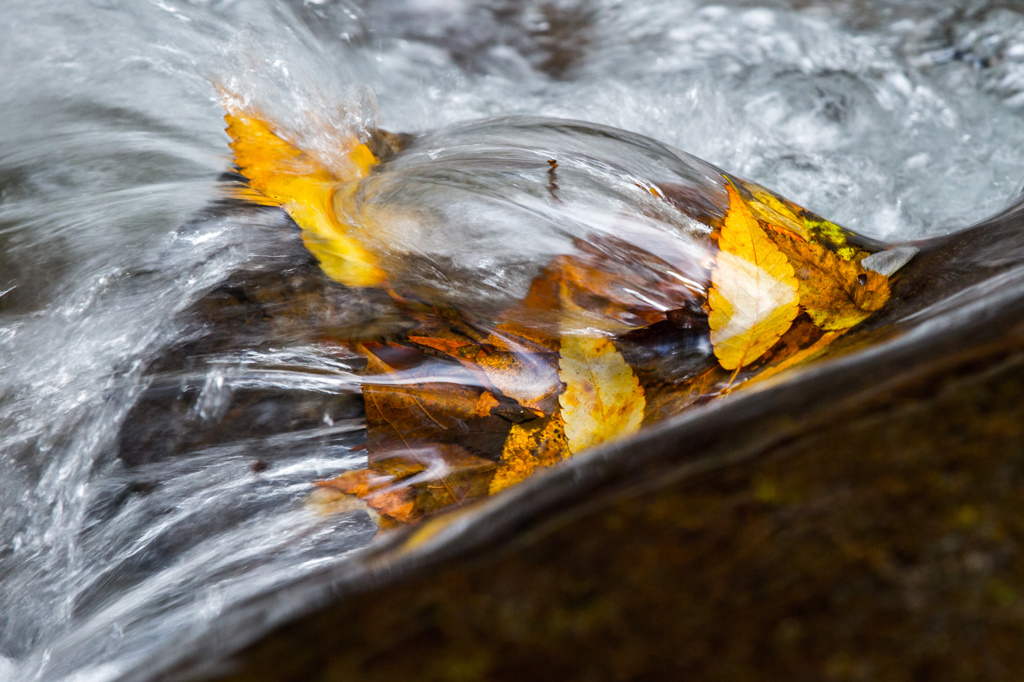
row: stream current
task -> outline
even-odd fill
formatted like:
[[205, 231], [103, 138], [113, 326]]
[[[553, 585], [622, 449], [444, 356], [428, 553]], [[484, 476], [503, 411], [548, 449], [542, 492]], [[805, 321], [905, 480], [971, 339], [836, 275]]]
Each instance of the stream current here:
[[[0, 28], [0, 353], [0, 680], [111, 681], [136, 672], [183, 632], [200, 637], [206, 624], [231, 605], [341, 561], [373, 538], [376, 529], [362, 516], [320, 517], [303, 505], [313, 482], [360, 466], [359, 416], [325, 415], [322, 423], [257, 438], [243, 435], [168, 460], [140, 453], [131, 463], [118, 456], [118, 437], [149, 384], [147, 367], [193, 332], [180, 315], [222, 280], [272, 256], [279, 220], [210, 220], [200, 232], [179, 229], [218, 196], [217, 178], [231, 163], [217, 86], [229, 88], [282, 124], [296, 140], [329, 156], [337, 135], [376, 127], [409, 132], [431, 131], [434, 148], [445, 148], [446, 126], [484, 117], [530, 115], [587, 120], [649, 136], [765, 186], [870, 238], [893, 242], [948, 233], [994, 213], [1015, 197], [1024, 172], [1024, 9], [1015, 3], [956, 0], [847, 2], [527, 1], [286, 2], [73, 0], [50, 8], [41, 3], [4, 3]], [[178, 377], [200, 392], [194, 406], [202, 419], [214, 419], [232, 389], [359, 395], [349, 364], [299, 340], [241, 354], [212, 357], [202, 375]], [[486, 244], [497, 256], [523, 248], [512, 227]], [[253, 455], [271, 452], [272, 466], [254, 472]]]

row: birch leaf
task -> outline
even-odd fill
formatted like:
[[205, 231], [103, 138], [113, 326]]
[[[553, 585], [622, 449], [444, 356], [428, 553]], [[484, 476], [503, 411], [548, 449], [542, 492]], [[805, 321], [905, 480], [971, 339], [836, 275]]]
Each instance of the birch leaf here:
[[788, 330], [799, 311], [798, 285], [793, 269], [785, 255], [770, 239], [735, 188], [727, 185], [730, 205], [721, 229], [719, 244], [708, 300], [712, 345], [722, 367], [729, 370], [742, 368], [758, 359]]
[[611, 342], [604, 338], [569, 336], [562, 340], [559, 362], [559, 375], [566, 388], [559, 398], [569, 450], [575, 454], [587, 448], [637, 431], [643, 419], [645, 403], [643, 390], [632, 370]]

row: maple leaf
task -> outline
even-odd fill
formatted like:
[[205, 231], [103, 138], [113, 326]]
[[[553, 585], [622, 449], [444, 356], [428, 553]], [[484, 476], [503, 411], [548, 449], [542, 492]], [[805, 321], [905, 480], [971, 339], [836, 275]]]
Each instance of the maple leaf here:
[[559, 363], [559, 375], [566, 388], [559, 398], [569, 450], [575, 454], [587, 448], [637, 431], [643, 419], [645, 403], [644, 393], [635, 374], [611, 342], [601, 337], [568, 336], [562, 339]]
[[235, 98], [225, 96], [224, 105], [227, 111], [225, 119], [238, 172], [250, 182], [239, 198], [266, 205], [280, 205], [301, 228], [304, 244], [317, 258], [326, 275], [348, 286], [378, 286], [384, 282], [384, 274], [369, 251], [349, 233], [349, 227], [338, 218], [333, 205], [339, 186], [366, 176], [377, 160], [368, 147], [353, 138], [342, 142], [350, 147], [347, 166], [329, 170], [317, 159], [283, 139], [258, 114], [234, 108]]
[[730, 182], [727, 186], [730, 201], [729, 209], [723, 222], [708, 301], [712, 345], [722, 367], [729, 370], [742, 368], [757, 359], [774, 344], [789, 328], [799, 311], [798, 285], [793, 268], [783, 252], [772, 242], [738, 192]]

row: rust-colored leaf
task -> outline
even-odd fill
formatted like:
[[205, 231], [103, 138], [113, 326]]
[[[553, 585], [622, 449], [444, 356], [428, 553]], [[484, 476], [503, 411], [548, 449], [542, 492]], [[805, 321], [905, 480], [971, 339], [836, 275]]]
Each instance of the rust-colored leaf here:
[[693, 256], [677, 254], [671, 263], [622, 239], [606, 235], [596, 235], [588, 242], [576, 239], [574, 252], [554, 258], [533, 281], [528, 294], [520, 304], [507, 311], [505, 318], [524, 326], [548, 330], [552, 338], [586, 329], [599, 329], [608, 332], [619, 332], [647, 326], [665, 318], [665, 311], [679, 308], [704, 296], [704, 268]]
[[[561, 388], [557, 370], [557, 344], [545, 335], [515, 323], [506, 322], [495, 325], [488, 331], [480, 332], [454, 316], [426, 315], [421, 311], [416, 314], [421, 318], [419, 326], [408, 337], [411, 342], [457, 361], [467, 370], [476, 375], [479, 384], [485, 385], [513, 402], [536, 417], [551, 415], [557, 404], [557, 395]], [[503, 403], [498, 411], [509, 419], [508, 405]]]
[[[415, 515], [420, 516], [427, 515], [486, 496], [496, 468], [495, 462], [491, 459], [475, 455], [458, 445], [444, 444], [420, 450], [416, 455], [428, 466], [423, 472], [411, 478], [405, 479], [404, 483], [411, 487], [415, 502]], [[377, 465], [386, 467], [386, 462]]]
[[394, 477], [384, 476], [365, 469], [347, 472], [330, 480], [317, 482], [318, 487], [310, 496], [308, 503], [322, 513], [335, 513], [360, 508], [356, 500], [360, 500], [368, 508], [381, 515], [399, 522], [406, 522], [412, 518], [415, 505], [411, 489], [402, 485], [394, 485]]
[[478, 354], [475, 364], [482, 370], [490, 384], [503, 394], [538, 415], [549, 415], [554, 411], [561, 386], [557, 368], [557, 356], [541, 346], [520, 337], [515, 337], [497, 331], [483, 341], [488, 352]]
[[[367, 449], [371, 459], [398, 454], [415, 458], [420, 450], [438, 444], [458, 444], [470, 452], [485, 455], [499, 452], [511, 426], [510, 421], [491, 413], [502, 404], [495, 396], [484, 397], [488, 392], [476, 384], [473, 375], [456, 363], [429, 360], [413, 348], [397, 344], [366, 344], [358, 347], [367, 357], [366, 374], [382, 378], [382, 382], [369, 377], [363, 387], [367, 428]], [[485, 414], [481, 415], [481, 407], [490, 399], [496, 404]]]

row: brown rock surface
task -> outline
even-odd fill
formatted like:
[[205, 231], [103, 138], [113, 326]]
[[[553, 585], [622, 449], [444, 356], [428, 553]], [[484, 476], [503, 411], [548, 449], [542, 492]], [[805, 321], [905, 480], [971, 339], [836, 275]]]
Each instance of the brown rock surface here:
[[[450, 520], [398, 534], [344, 575], [323, 575], [294, 589], [302, 604], [283, 616], [268, 616], [270, 605], [255, 603], [221, 621], [222, 638], [196, 646], [171, 669], [188, 676], [249, 641], [250, 645], [215, 671], [228, 680], [536, 680], [743, 679], [935, 680], [1010, 679], [1024, 669], [1024, 565], [1020, 551], [1024, 533], [1024, 241], [1018, 209], [951, 238], [930, 244], [896, 283], [894, 304], [870, 327], [844, 338], [831, 350], [832, 360], [702, 408], [576, 459]], [[255, 640], [265, 626], [250, 624], [257, 614], [282, 624]]]

